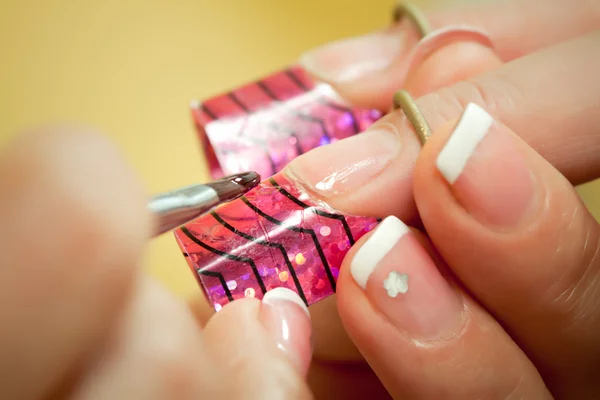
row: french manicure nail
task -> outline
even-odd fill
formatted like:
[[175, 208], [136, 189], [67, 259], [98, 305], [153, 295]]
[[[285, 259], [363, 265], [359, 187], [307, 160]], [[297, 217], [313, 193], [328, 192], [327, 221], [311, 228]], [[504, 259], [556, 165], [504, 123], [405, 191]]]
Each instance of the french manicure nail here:
[[307, 307], [296, 293], [289, 289], [280, 287], [269, 291], [263, 296], [260, 318], [262, 324], [272, 336], [278, 348], [283, 351], [303, 375], [307, 373], [312, 354], [311, 327], [310, 315]]
[[350, 82], [385, 69], [407, 48], [407, 36], [401, 33], [375, 33], [364, 36], [337, 41], [315, 49], [306, 53], [299, 60], [305, 69], [323, 81], [338, 83]]
[[536, 182], [523, 154], [518, 147], [515, 135], [505, 126], [497, 122], [482, 108], [472, 103], [466, 107], [463, 114], [436, 160], [436, 166], [446, 181], [450, 184], [459, 203], [476, 219], [483, 223], [503, 227], [511, 227], [519, 224], [534, 207], [537, 197]]
[[398, 154], [401, 146], [399, 133], [393, 124], [382, 123], [358, 135], [324, 146], [315, 149], [295, 159], [288, 167], [288, 173], [313, 192], [324, 198], [328, 198], [364, 185], [377, 176]]
[[416, 340], [434, 340], [447, 337], [455, 333], [463, 320], [464, 306], [458, 295], [440, 273], [429, 255], [405, 224], [396, 217], [390, 216], [385, 219], [355, 254], [350, 264], [351, 274], [358, 286], [362, 288], [375, 307], [386, 316], [394, 326]]

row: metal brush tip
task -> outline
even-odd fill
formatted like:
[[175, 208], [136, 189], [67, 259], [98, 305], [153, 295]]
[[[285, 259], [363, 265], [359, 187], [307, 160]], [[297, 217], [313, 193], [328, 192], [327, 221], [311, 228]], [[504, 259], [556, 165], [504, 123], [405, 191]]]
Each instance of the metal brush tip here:
[[206, 185], [214, 189], [218, 194], [220, 201], [230, 201], [242, 195], [256, 186], [260, 183], [260, 175], [255, 172], [244, 172], [225, 177], [213, 182], [207, 183]]
[[222, 178], [218, 180], [205, 184], [192, 185], [154, 196], [148, 204], [149, 210], [156, 216], [157, 226], [155, 230], [155, 236], [175, 228], [192, 220], [209, 211], [220, 204], [236, 199], [255, 187], [260, 183], [260, 176], [255, 172], [245, 172]]

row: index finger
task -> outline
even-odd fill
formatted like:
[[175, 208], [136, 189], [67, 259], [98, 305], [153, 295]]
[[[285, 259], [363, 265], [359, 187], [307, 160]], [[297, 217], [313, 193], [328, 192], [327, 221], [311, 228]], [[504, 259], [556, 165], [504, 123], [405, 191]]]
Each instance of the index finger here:
[[[482, 106], [516, 132], [520, 132], [523, 139], [566, 176], [572, 183], [577, 184], [596, 178], [600, 173], [600, 160], [597, 156], [600, 146], [597, 124], [599, 80], [593, 78], [600, 67], [600, 31], [582, 37], [516, 60], [495, 70], [420, 98], [417, 102], [432, 129], [460, 115], [468, 103], [472, 102]], [[306, 189], [338, 210], [353, 214], [381, 217], [393, 214], [408, 222], [417, 218], [412, 192], [413, 168], [421, 145], [402, 112], [393, 112], [380, 120], [364, 133], [314, 150], [297, 158], [288, 165], [286, 172], [296, 178]]]

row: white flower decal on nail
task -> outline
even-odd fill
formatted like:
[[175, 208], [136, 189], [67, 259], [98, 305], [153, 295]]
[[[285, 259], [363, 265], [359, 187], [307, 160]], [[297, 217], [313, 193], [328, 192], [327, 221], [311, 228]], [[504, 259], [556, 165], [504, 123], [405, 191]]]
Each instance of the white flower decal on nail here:
[[398, 293], [405, 294], [408, 290], [408, 274], [401, 274], [396, 271], [392, 271], [384, 281], [383, 286], [387, 291], [388, 295], [393, 298], [397, 297]]

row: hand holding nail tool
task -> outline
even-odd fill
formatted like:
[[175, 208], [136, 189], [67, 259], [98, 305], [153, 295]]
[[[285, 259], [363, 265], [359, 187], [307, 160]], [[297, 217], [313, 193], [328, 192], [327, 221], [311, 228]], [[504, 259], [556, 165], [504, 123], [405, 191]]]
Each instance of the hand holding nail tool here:
[[153, 196], [148, 204], [148, 209], [157, 216], [158, 223], [154, 235], [156, 236], [176, 228], [198, 217], [223, 203], [236, 199], [258, 185], [261, 177], [255, 172], [245, 172], [225, 177], [209, 183], [192, 185], [161, 194]]
[[[241, 198], [205, 215], [175, 231], [175, 235], [190, 267], [194, 272], [208, 299], [217, 311], [229, 302], [243, 298], [261, 298], [271, 289], [281, 287], [289, 289], [297, 293], [306, 305], [311, 305], [335, 293], [338, 274], [344, 257], [357, 240], [376, 227], [379, 220], [373, 217], [352, 215], [339, 213], [329, 208], [321, 201], [312, 197], [284, 170], [265, 180]], [[418, 107], [407, 92], [401, 91], [394, 97], [395, 107], [403, 110], [424, 143], [431, 134], [429, 127]]]

